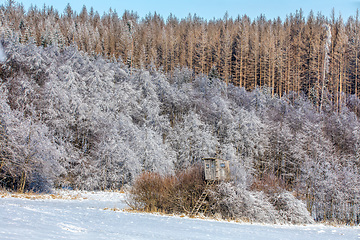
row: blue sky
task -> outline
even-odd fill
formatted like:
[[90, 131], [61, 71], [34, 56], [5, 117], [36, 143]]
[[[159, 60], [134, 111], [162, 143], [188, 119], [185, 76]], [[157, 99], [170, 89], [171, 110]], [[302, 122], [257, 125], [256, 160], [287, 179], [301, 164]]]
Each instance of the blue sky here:
[[[267, 0], [174, 0], [157, 0], [153, 1], [145, 0], [86, 0], [78, 0], [70, 2], [69, 0], [50, 0], [46, 1], [42, 0], [19, 0], [16, 2], [23, 3], [27, 11], [31, 4], [42, 8], [44, 3], [48, 6], [54, 6], [62, 14], [68, 2], [74, 10], [80, 12], [84, 4], [88, 10], [92, 7], [101, 15], [106, 12], [111, 8], [116, 9], [119, 14], [123, 13], [125, 9], [136, 11], [141, 18], [150, 12], [152, 13], [156, 11], [166, 19], [171, 13], [177, 17], [182, 18], [195, 13], [200, 17], [207, 19], [222, 18], [226, 12], [233, 17], [241, 16], [245, 14], [253, 19], [264, 13], [267, 19], [277, 18], [279, 16], [284, 19], [288, 15], [301, 8], [307, 16], [311, 9], [316, 14], [319, 12], [326, 16], [330, 16], [333, 7], [337, 16], [342, 15], [345, 20], [351, 15], [354, 16], [357, 8], [360, 8], [360, 0]], [[4, 3], [4, 0], [1, 0], [0, 2]]]

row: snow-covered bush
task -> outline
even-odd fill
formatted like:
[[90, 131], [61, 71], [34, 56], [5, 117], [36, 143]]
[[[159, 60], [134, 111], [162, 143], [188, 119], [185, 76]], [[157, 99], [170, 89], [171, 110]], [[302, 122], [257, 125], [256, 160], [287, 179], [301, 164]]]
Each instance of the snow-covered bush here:
[[215, 212], [220, 212], [223, 217], [226, 218], [239, 219], [244, 221], [274, 223], [282, 223], [301, 224], [312, 223], [313, 221], [304, 203], [297, 199], [290, 192], [274, 193], [266, 193], [258, 191], [250, 191], [240, 186], [237, 186], [230, 182], [226, 183], [222, 183], [217, 187], [217, 191], [213, 191], [211, 196], [216, 200], [216, 204], [211, 208]]
[[296, 199], [292, 193], [285, 191], [280, 193], [279, 193], [272, 196], [268, 196], [268, 198], [270, 202], [275, 208], [278, 212], [281, 217], [286, 223], [297, 224], [306, 224], [313, 223], [314, 221], [307, 210], [306, 206], [304, 202], [298, 199]]

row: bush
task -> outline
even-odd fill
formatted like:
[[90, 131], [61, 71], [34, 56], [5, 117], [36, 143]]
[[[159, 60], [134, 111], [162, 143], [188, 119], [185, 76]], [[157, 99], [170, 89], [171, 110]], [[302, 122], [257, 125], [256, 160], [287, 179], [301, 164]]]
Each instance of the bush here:
[[262, 178], [255, 178], [252, 185], [251, 186], [251, 190], [260, 191], [264, 192], [268, 194], [273, 194], [281, 192], [283, 192], [287, 187], [283, 180], [282, 180], [274, 175], [275, 174], [263, 174]]
[[236, 186], [231, 183], [221, 183], [211, 197], [217, 200], [214, 206], [214, 212], [219, 212], [222, 216], [226, 218], [247, 220], [252, 222], [279, 223], [304, 224], [313, 223], [313, 220], [308, 212], [304, 203], [297, 199], [289, 192], [285, 190], [280, 191], [277, 187], [275, 192], [273, 188], [266, 192], [264, 191], [251, 191], [241, 187]]
[[281, 193], [280, 193], [270, 197], [269, 200], [278, 212], [285, 222], [293, 224], [305, 224], [314, 223], [314, 221], [307, 210], [306, 206], [302, 201], [297, 199], [289, 192], [283, 192]]
[[130, 192], [132, 197], [132, 207], [138, 209], [142, 209], [146, 211], [155, 211], [163, 207], [163, 202], [165, 199], [167, 185], [166, 187], [164, 183], [164, 179], [160, 175], [156, 173], [146, 172], [139, 176], [136, 181]]
[[161, 176], [160, 174], [152, 172], [145, 172], [138, 177], [129, 191], [127, 202], [131, 209], [151, 212], [155, 211], [167, 213], [189, 213], [204, 190], [205, 189], [205, 185], [203, 173], [201, 165], [196, 165], [185, 170], [177, 172], [175, 175]]
[[262, 192], [250, 191], [244, 188], [236, 186], [231, 183], [221, 183], [218, 187], [218, 191], [214, 193], [213, 198], [217, 200], [214, 206], [214, 211], [221, 213], [223, 218], [236, 219], [240, 219], [252, 222], [278, 223], [279, 216], [272, 205], [264, 199], [266, 199], [266, 195]]

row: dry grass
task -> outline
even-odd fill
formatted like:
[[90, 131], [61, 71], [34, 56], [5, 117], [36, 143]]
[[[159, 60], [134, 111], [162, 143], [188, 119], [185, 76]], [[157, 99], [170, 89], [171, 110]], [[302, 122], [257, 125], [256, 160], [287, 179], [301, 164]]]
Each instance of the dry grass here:
[[30, 192], [22, 193], [14, 192], [10, 192], [2, 190], [0, 192], [0, 197], [3, 198], [16, 198], [34, 200], [41, 200], [54, 199], [67, 200], [71, 200], [86, 199], [79, 194], [73, 195], [62, 195], [57, 193], [53, 194], [45, 194]]
[[354, 222], [347, 223], [346, 221], [332, 220], [323, 220], [318, 223], [328, 226], [335, 227], [351, 226], [349, 227], [359, 226], [359, 225], [354, 223]]
[[119, 209], [115, 210], [107, 208], [103, 210], [108, 210], [125, 212], [134, 213], [142, 213], [153, 214], [163, 216], [173, 217], [186, 218], [194, 219], [207, 220], [222, 222], [242, 223], [253, 223], [252, 221], [246, 218], [236, 218], [234, 219], [230, 218], [224, 219], [219, 217], [215, 215], [206, 216], [202, 214], [195, 215], [191, 215], [181, 214], [180, 215], [172, 213], [172, 214], [167, 213], [163, 212], [152, 212], [141, 210], [133, 209], [129, 208], [125, 209]]
[[108, 210], [116, 212], [122, 211], [124, 210], [115, 207], [111, 208], [106, 207], [102, 210]]

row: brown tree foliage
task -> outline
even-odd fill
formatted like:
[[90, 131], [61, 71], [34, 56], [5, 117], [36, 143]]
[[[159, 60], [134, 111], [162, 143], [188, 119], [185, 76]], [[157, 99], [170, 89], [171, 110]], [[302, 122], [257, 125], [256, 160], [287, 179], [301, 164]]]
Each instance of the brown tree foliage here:
[[[111, 9], [101, 17], [92, 7], [89, 12], [84, 5], [81, 13], [75, 13], [69, 4], [61, 15], [51, 7], [45, 6], [41, 9], [33, 7], [26, 11], [22, 6], [10, 1], [0, 8], [2, 36], [15, 35], [23, 42], [33, 41], [38, 45], [58, 44], [60, 46], [75, 44], [82, 51], [96, 55], [102, 55], [124, 61], [130, 67], [155, 67], [171, 74], [177, 68], [188, 67], [196, 73], [209, 74], [212, 69], [217, 69], [217, 76], [225, 81], [249, 89], [253, 89], [258, 86], [267, 86], [272, 88], [272, 94], [281, 96], [292, 91], [305, 94], [319, 106], [326, 96], [331, 96], [330, 100], [340, 109], [347, 94], [359, 94], [359, 28], [360, 24], [358, 12], [345, 22], [340, 15], [337, 19], [333, 13], [329, 19], [320, 14], [316, 16], [311, 12], [306, 18], [301, 10], [289, 15], [284, 19], [267, 19], [262, 15], [252, 21], [245, 15], [233, 19], [226, 15], [221, 19], [205, 20], [195, 15], [180, 20], [171, 14], [166, 20], [158, 14], [150, 14], [141, 19], [135, 12], [125, 11], [122, 16]], [[331, 30], [331, 39], [329, 54], [326, 50], [327, 25]], [[327, 57], [330, 64], [324, 62]]]

